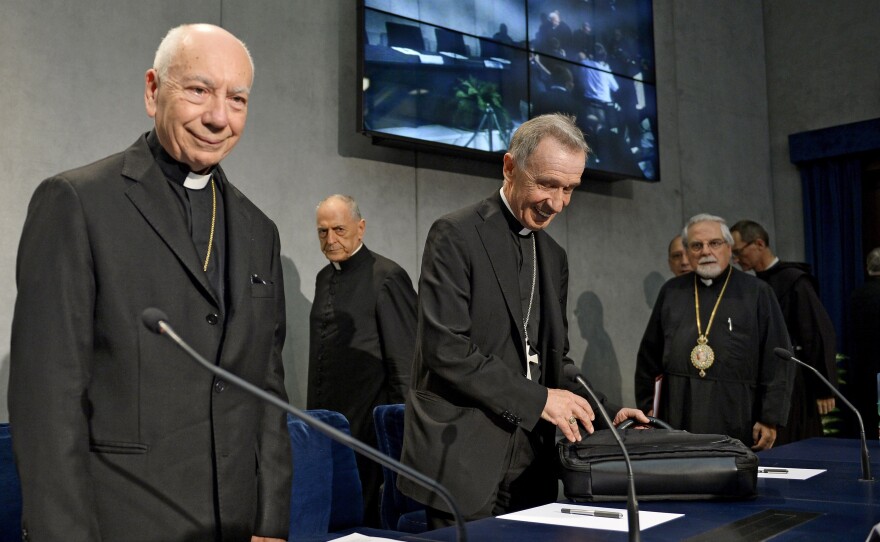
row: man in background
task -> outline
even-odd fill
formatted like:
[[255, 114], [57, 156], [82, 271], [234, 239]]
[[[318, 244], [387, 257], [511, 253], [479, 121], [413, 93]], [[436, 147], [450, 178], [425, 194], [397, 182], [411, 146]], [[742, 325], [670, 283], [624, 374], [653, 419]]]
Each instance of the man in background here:
[[880, 407], [878, 401], [880, 358], [877, 336], [880, 329], [880, 246], [870, 251], [866, 259], [867, 278], [864, 284], [853, 292], [850, 313], [850, 324], [854, 349], [852, 353], [854, 375], [852, 381], [854, 392], [853, 402], [864, 419], [866, 438], [875, 440], [878, 436], [878, 411]]
[[668, 265], [671, 272], [676, 276], [680, 276], [693, 270], [688, 259], [685, 248], [682, 242], [682, 237], [679, 235], [671, 240], [668, 247]]
[[769, 449], [774, 444], [778, 426], [787, 422], [791, 392], [792, 366], [775, 356], [774, 348], [790, 348], [784, 321], [774, 294], [768, 285], [730, 266], [733, 239], [723, 219], [709, 214], [697, 214], [689, 220], [681, 235], [693, 272], [671, 279], [662, 287], [639, 348], [635, 378], [636, 404], [649, 411], [655, 399], [655, 379], [663, 376], [656, 415], [668, 421], [673, 427], [696, 433], [718, 433], [737, 438], [755, 451]]
[[[566, 253], [544, 230], [569, 203], [574, 188], [579, 185], [589, 149], [572, 117], [554, 114], [535, 117], [519, 126], [503, 159], [503, 186], [489, 198], [434, 221], [426, 241], [419, 285], [419, 324], [411, 389], [407, 401], [402, 461], [442, 484], [452, 493], [467, 521], [556, 501], [557, 491], [555, 436], [558, 427], [570, 442], [581, 440], [579, 422], [588, 433], [593, 430], [594, 408], [584, 397], [571, 392], [579, 387], [563, 376], [565, 366], [573, 362], [568, 356], [567, 301], [568, 270]], [[405, 494], [427, 505], [427, 518], [431, 529], [454, 524], [449, 508], [436, 494], [400, 476], [397, 485]], [[638, 410], [607, 407], [616, 413], [615, 424], [631, 416], [646, 424], [647, 418]]]
[[[321, 202], [316, 209], [317, 232], [321, 250], [330, 263], [318, 272], [310, 319], [309, 376], [307, 404], [309, 409], [326, 409], [340, 412], [349, 420], [353, 436], [375, 447], [377, 441], [372, 411], [378, 405], [403, 402], [408, 389], [415, 341], [416, 315], [416, 295], [409, 276], [398, 264], [369, 250], [362, 241], [366, 225], [354, 198], [343, 195], [332, 195]], [[358, 454], [358, 468], [363, 486], [366, 524], [380, 528], [379, 506], [382, 477], [381, 466]]]
[[[737, 262], [744, 271], [754, 270], [758, 278], [768, 283], [775, 293], [784, 317], [795, 356], [817, 370], [832, 383], [836, 384], [836, 337], [833, 325], [817, 294], [818, 281], [811, 275], [807, 264], [780, 261], [769, 248], [769, 235], [761, 225], [751, 220], [742, 220], [733, 225], [731, 231], [734, 241], [733, 254]], [[791, 408], [788, 422], [777, 433], [777, 445], [824, 435], [821, 416], [831, 411], [835, 405], [833, 394], [821, 380], [805, 368], [798, 366], [795, 370]]]
[[145, 107], [156, 126], [123, 152], [47, 179], [37, 188], [29, 206], [17, 257], [17, 296], [12, 329], [9, 411], [23, 496], [22, 539], [81, 541], [287, 540], [291, 469], [290, 442], [284, 413], [207, 372], [167, 339], [145, 329], [141, 315], [150, 306], [163, 310], [178, 333], [209, 360], [286, 401], [281, 354], [286, 327], [279, 237], [275, 225], [230, 183], [219, 163], [232, 151], [245, 128], [254, 66], [245, 45], [224, 29], [210, 25], [186, 25], [172, 29], [159, 45], [152, 68], [145, 72]]

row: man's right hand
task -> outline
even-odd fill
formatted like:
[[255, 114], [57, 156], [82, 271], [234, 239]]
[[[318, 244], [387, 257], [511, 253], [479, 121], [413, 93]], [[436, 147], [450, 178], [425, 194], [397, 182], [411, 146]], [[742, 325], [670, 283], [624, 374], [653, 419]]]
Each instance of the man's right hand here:
[[549, 388], [547, 400], [541, 418], [559, 427], [567, 439], [571, 442], [581, 441], [581, 437], [577, 423], [569, 423], [572, 417], [580, 421], [589, 434], [594, 431], [592, 422], [596, 417], [586, 399], [567, 390]]

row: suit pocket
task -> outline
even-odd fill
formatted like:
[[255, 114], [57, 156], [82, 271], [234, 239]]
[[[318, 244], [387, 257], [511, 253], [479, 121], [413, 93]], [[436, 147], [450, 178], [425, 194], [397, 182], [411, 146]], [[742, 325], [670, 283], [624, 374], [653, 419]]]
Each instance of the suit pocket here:
[[275, 294], [275, 285], [268, 283], [251, 283], [251, 297], [258, 298], [273, 298]]
[[90, 443], [90, 451], [96, 453], [134, 455], [147, 453], [149, 447], [145, 444], [139, 443], [108, 441], [94, 441]]

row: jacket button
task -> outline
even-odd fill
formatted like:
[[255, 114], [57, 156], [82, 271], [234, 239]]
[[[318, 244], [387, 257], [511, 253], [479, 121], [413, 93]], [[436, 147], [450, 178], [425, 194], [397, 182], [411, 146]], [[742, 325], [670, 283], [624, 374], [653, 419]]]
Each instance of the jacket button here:
[[219, 315], [215, 313], [211, 313], [206, 316], [206, 321], [211, 325], [216, 325], [219, 321]]
[[222, 393], [226, 388], [226, 384], [225, 382], [221, 380], [217, 380], [214, 384], [214, 388], [217, 393]]

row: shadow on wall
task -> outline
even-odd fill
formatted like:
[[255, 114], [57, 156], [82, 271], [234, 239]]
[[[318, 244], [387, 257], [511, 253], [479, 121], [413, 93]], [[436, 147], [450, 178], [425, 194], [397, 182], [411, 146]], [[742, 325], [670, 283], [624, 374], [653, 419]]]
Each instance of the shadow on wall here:
[[286, 256], [282, 256], [282, 268], [284, 277], [286, 308], [286, 340], [282, 355], [285, 374], [285, 386], [291, 404], [300, 409], [306, 409], [306, 402], [308, 371], [309, 337], [309, 316], [311, 308], [311, 302], [302, 294], [300, 274], [293, 260]]
[[643, 287], [646, 303], [649, 309], [653, 309], [660, 290], [665, 283], [667, 279], [662, 276], [659, 272], [653, 271], [646, 276], [643, 281]]
[[7, 422], [9, 418], [7, 405], [8, 387], [10, 372], [10, 354], [7, 352], [0, 362], [0, 399], [3, 399], [0, 403], [0, 423]]
[[595, 389], [605, 394], [609, 401], [622, 406], [621, 374], [618, 360], [610, 337], [604, 328], [604, 312], [602, 303], [596, 294], [591, 291], [585, 291], [578, 298], [575, 312], [581, 336], [587, 341], [587, 346], [581, 366], [582, 372]]

